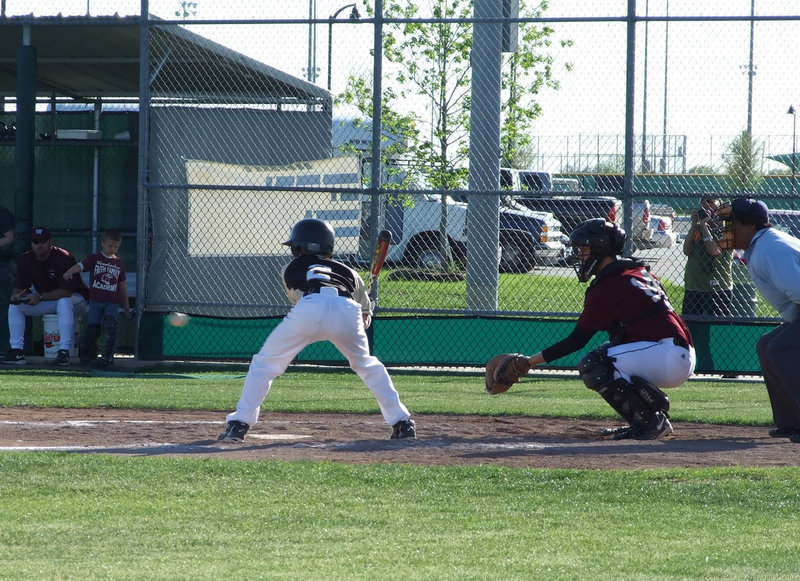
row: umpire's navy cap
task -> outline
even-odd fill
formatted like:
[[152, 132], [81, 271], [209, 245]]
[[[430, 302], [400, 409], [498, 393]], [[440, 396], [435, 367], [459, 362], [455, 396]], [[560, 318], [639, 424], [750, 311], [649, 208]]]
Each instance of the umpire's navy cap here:
[[731, 206], [733, 218], [747, 225], [764, 226], [769, 223], [769, 209], [763, 201], [746, 198], [737, 198], [732, 201]]

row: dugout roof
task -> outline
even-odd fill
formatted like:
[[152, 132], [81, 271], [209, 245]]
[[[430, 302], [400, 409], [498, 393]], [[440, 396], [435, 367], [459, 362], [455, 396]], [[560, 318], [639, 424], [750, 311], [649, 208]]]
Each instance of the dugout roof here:
[[[36, 18], [0, 16], [0, 96], [15, 96], [17, 84], [17, 53], [27, 30], [30, 44], [36, 46], [37, 66], [36, 93], [40, 96], [65, 96], [80, 100], [139, 97], [139, 75], [141, 28], [139, 17], [61, 17]], [[280, 103], [322, 103], [330, 111], [330, 93], [322, 88], [248, 57], [176, 25], [165, 25], [150, 27], [151, 42], [150, 59], [153, 91], [163, 96], [172, 93], [182, 97], [224, 96], [226, 102], [271, 104]]]

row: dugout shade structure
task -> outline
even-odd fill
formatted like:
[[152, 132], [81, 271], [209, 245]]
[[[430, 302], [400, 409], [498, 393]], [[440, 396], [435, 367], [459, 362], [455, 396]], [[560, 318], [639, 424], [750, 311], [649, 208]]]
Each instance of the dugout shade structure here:
[[123, 230], [123, 243], [120, 252], [130, 276], [128, 285], [139, 315], [137, 330], [122, 339], [143, 356], [161, 358], [161, 333], [151, 334], [168, 312], [177, 310], [220, 318], [278, 316], [285, 314], [285, 304], [265, 305], [264, 295], [273, 295], [280, 288], [274, 272], [281, 262], [278, 258], [226, 255], [191, 256], [189, 250], [187, 160], [278, 166], [304, 160], [331, 157], [332, 101], [327, 90], [239, 53], [177, 25], [136, 17], [0, 17], [0, 95], [4, 100], [0, 118], [16, 135], [0, 142], [0, 202], [16, 214], [16, 254], [27, 251], [32, 224], [47, 224], [53, 232], [56, 244], [68, 249], [79, 259], [97, 250], [101, 231], [111, 227]]

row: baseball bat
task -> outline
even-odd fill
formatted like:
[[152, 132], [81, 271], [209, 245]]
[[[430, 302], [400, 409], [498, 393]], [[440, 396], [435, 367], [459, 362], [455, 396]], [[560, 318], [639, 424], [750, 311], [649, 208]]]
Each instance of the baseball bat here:
[[370, 275], [367, 294], [371, 294], [385, 260], [392, 237], [391, 231], [385, 229], [380, 231], [370, 267]]

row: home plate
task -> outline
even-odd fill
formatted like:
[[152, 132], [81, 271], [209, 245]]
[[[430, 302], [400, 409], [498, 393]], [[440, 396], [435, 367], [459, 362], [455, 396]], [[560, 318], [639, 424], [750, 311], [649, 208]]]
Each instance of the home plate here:
[[247, 435], [247, 439], [274, 440], [296, 440], [308, 438], [313, 437], [310, 435], [278, 434], [253, 434], [251, 433]]

